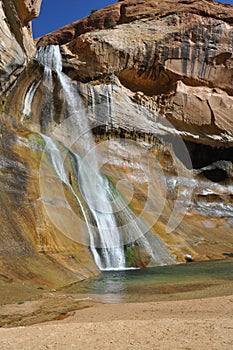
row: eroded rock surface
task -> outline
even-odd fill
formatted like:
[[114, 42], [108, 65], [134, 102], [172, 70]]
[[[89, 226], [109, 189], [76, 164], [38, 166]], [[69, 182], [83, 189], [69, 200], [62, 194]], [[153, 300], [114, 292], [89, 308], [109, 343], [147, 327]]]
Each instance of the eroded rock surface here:
[[[232, 63], [233, 17], [233, 7], [205, 0], [199, 1], [167, 1], [123, 0], [37, 40], [37, 45], [60, 44], [63, 60], [63, 70], [73, 81], [75, 88], [82, 97], [85, 114], [90, 121], [97, 145], [104, 143], [108, 144], [107, 152], [102, 155], [105, 162], [102, 170], [115, 184], [124, 177], [133, 185], [135, 193], [131, 199], [128, 186], [123, 187], [123, 195], [139, 216], [143, 211], [143, 218], [162, 239], [178, 261], [184, 261], [189, 254], [195, 260], [215, 259], [231, 256], [233, 247], [232, 237], [233, 207], [232, 179], [233, 145], [232, 111], [233, 107], [233, 67]], [[22, 279], [32, 276], [36, 281], [47, 280], [51, 271], [55, 271], [55, 280], [62, 269], [62, 282], [86, 277], [98, 273], [88, 247], [81, 246], [70, 237], [66, 237], [50, 222], [40, 197], [39, 171], [41, 158], [44, 148], [40, 133], [51, 135], [56, 127], [63, 136], [65, 104], [57, 73], [52, 74], [54, 108], [47, 108], [50, 95], [48, 85], [44, 79], [44, 67], [32, 57], [36, 49], [32, 44], [29, 21], [37, 14], [40, 2], [22, 2], [5, 1], [1, 5], [2, 22], [1, 65], [1, 88], [2, 92], [1, 137], [1, 216], [4, 228], [2, 232], [3, 241], [2, 278], [9, 281], [15, 278], [14, 267], [22, 256], [27, 262], [25, 268], [17, 270]], [[172, 233], [167, 233], [166, 228], [176, 202], [180, 202], [179, 209], [187, 211], [181, 224]], [[188, 165], [182, 154], [172, 149], [175, 139], [182, 137], [190, 154], [192, 165]], [[56, 196], [57, 186], [51, 165], [47, 164], [48, 180]], [[148, 178], [153, 179], [157, 191], [148, 204]], [[84, 229], [67, 222], [70, 231], [81, 235]], [[154, 222], [152, 213], [160, 212], [163, 203], [164, 207], [158, 221]], [[147, 174], [140, 173], [147, 163], [151, 165]], [[75, 208], [71, 194], [67, 191], [66, 196]], [[162, 170], [156, 179], [158, 160]], [[42, 277], [38, 271], [42, 267], [46, 271]], [[66, 218], [62, 208], [58, 216]], [[12, 250], [18, 258], [12, 260]], [[31, 91], [34, 98], [28, 100]]]
[[1, 33], [0, 54], [0, 65], [1, 69], [0, 86], [0, 94], [8, 91], [14, 84], [16, 80], [31, 58], [35, 53], [35, 46], [32, 38], [31, 23], [30, 21], [39, 14], [41, 0], [33, 1], [21, 0], [17, 1], [9, 0], [3, 0], [0, 4], [0, 29]]
[[23, 0], [17, 1], [19, 0], [13, 0], [14, 3], [16, 7], [18, 15], [23, 25], [28, 25], [30, 21], [34, 18], [39, 16], [40, 10], [40, 8], [42, 0]]
[[[232, 24], [232, 6], [221, 5], [211, 1], [185, 2], [174, 1], [161, 3], [156, 1], [145, 2], [123, 1], [97, 13], [92, 15], [84, 20], [73, 24], [69, 28], [75, 28], [90, 22], [98, 13], [112, 18], [109, 14], [115, 13], [117, 8], [121, 16], [114, 23], [111, 29], [101, 29], [107, 27], [100, 22], [96, 22], [96, 30], [92, 31], [85, 27], [86, 34], [77, 29], [74, 35], [69, 39], [64, 48], [65, 71], [73, 78], [85, 82], [96, 80], [103, 81], [116, 75], [123, 86], [134, 92], [141, 91], [152, 106], [172, 122], [183, 134], [188, 141], [201, 142], [214, 145], [227, 140], [232, 144], [232, 134], [231, 123], [233, 86], [232, 81], [233, 72], [232, 59], [233, 33]], [[67, 27], [43, 38], [37, 44], [39, 45], [49, 42], [64, 43], [59, 34], [66, 33]]]
[[[226, 225], [229, 236], [224, 238], [227, 243], [231, 242], [231, 224], [229, 220], [219, 223], [219, 217], [228, 216], [232, 209], [230, 204], [231, 180], [223, 165], [225, 161], [232, 163], [233, 132], [232, 128], [233, 88], [232, 82], [233, 70], [232, 62], [233, 32], [233, 6], [220, 4], [212, 1], [147, 1], [123, 0], [102, 10], [96, 11], [85, 18], [38, 39], [37, 45], [60, 44], [63, 55], [63, 70], [74, 80], [83, 82], [78, 84], [93, 126], [97, 128], [97, 140], [104, 140], [122, 138], [144, 142], [152, 146], [157, 142], [155, 137], [176, 138], [178, 133], [187, 144], [194, 168], [198, 169], [196, 176], [200, 179], [190, 183], [189, 190], [194, 189], [194, 212], [183, 220], [178, 236], [165, 236], [162, 228], [169, 211], [163, 216], [155, 227], [169, 247], [179, 255], [178, 250], [204, 258], [204, 251], [209, 243], [209, 252], [218, 254], [214, 246], [210, 243], [208, 231], [212, 231], [213, 237]], [[217, 240], [219, 249], [226, 250], [225, 244]], [[162, 162], [166, 169], [165, 153]], [[194, 213], [196, 208], [203, 218]], [[163, 118], [172, 124], [163, 124]], [[217, 168], [213, 164], [217, 162], [221, 161]], [[183, 235], [182, 230], [188, 235], [189, 239]], [[187, 183], [182, 185], [187, 191]], [[191, 235], [194, 225], [195, 234]], [[171, 167], [165, 171], [171, 173]], [[185, 205], [185, 194], [182, 200]], [[135, 206], [140, 207], [140, 201]], [[217, 213], [217, 219], [212, 218]], [[208, 214], [212, 217], [209, 222]]]
[[[151, 99], [150, 104], [167, 118], [182, 132], [187, 140], [216, 145], [220, 142], [228, 141], [232, 143], [231, 117], [232, 113], [233, 75], [233, 61], [232, 57], [233, 37], [232, 21], [233, 10], [231, 5], [224, 5], [210, 1], [151, 1], [129, 1], [125, 0], [94, 13], [82, 20], [73, 23], [40, 39], [37, 45], [58, 44], [66, 44], [64, 50], [64, 56], [67, 73], [73, 78], [85, 82], [96, 80], [103, 80], [112, 75], [117, 75], [123, 85], [134, 92], [140, 91], [144, 93], [147, 99]], [[155, 96], [159, 97], [156, 101]]]
[[[8, 0], [0, 2], [0, 27], [1, 31], [0, 50], [0, 97], [1, 101], [0, 132], [0, 217], [1, 226], [0, 237], [1, 242], [0, 255], [0, 289], [2, 293], [5, 285], [12, 285], [12, 295], [14, 288], [14, 284], [26, 282], [28, 293], [27, 297], [35, 291], [37, 285], [45, 285], [49, 287], [60, 286], [89, 276], [98, 273], [88, 248], [81, 245], [71, 239], [64, 237], [47, 216], [40, 196], [39, 170], [43, 145], [38, 135], [33, 132], [33, 124], [23, 125], [19, 117], [22, 108], [23, 96], [27, 91], [29, 84], [40, 75], [41, 70], [36, 64], [32, 71], [30, 61], [35, 54], [36, 50], [31, 33], [31, 19], [38, 15], [41, 1], [17, 1]], [[12, 91], [18, 91], [18, 95], [11, 95]], [[40, 124], [36, 130], [40, 130]]]

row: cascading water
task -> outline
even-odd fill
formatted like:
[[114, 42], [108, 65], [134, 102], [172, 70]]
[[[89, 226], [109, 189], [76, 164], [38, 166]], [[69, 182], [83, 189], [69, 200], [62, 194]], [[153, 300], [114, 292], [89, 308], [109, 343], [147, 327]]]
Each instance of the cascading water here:
[[40, 81], [40, 80], [38, 81], [34, 81], [29, 88], [25, 96], [23, 105], [22, 114], [26, 116], [26, 118], [30, 118], [30, 117], [32, 113], [32, 108], [31, 108], [34, 95], [39, 85]]
[[[125, 267], [124, 247], [122, 237], [118, 234], [117, 225], [110, 203], [107, 197], [107, 193], [104, 184], [104, 180], [98, 170], [97, 158], [95, 152], [86, 160], [82, 158], [82, 162], [77, 155], [77, 160], [79, 164], [79, 178], [80, 186], [83, 195], [93, 216], [99, 231], [98, 242], [96, 238], [95, 239], [86, 219], [86, 222], [90, 236], [91, 249], [95, 258], [96, 263], [100, 269], [113, 268], [117, 268], [121, 269]], [[67, 115], [71, 126], [71, 130], [75, 130], [75, 138], [84, 136], [85, 148], [86, 152], [93, 150], [95, 147], [86, 116], [81, 112], [81, 100], [73, 85], [69, 78], [62, 73], [62, 65], [60, 51], [58, 46], [53, 46], [40, 49], [37, 55], [37, 59], [45, 65], [45, 72], [48, 81], [52, 75], [51, 70], [55, 70], [62, 87], [67, 109]], [[61, 158], [59, 163], [60, 167], [57, 166], [57, 161], [53, 159], [59, 157], [59, 151], [54, 144], [50, 141], [51, 147], [47, 147], [50, 151], [50, 155], [57, 173], [64, 182], [68, 185], [68, 181], [64, 169], [61, 171]], [[97, 252], [97, 248], [101, 248], [101, 255]]]
[[[69, 189], [75, 197], [81, 209], [88, 230], [90, 241], [90, 247], [96, 263], [101, 270], [108, 269], [122, 269], [126, 268], [125, 247], [136, 243], [137, 246], [143, 248], [148, 254], [153, 262], [158, 262], [156, 264], [175, 263], [175, 259], [168, 251], [163, 243], [158, 236], [154, 235], [152, 248], [144, 234], [148, 231], [145, 224], [139, 219], [135, 215], [124, 202], [123, 198], [119, 196], [112, 190], [108, 179], [99, 172], [98, 163], [98, 155], [95, 151], [96, 146], [93, 140], [87, 116], [83, 107], [81, 99], [77, 90], [70, 79], [66, 75], [62, 73], [62, 61], [59, 46], [48, 46], [39, 48], [36, 58], [45, 66], [44, 75], [45, 82], [51, 91], [51, 97], [53, 92], [53, 71], [55, 72], [62, 88], [63, 98], [65, 106], [65, 122], [67, 135], [64, 135], [64, 127], [62, 135], [58, 135], [64, 146], [68, 149], [78, 140], [78, 146], [71, 147], [70, 154], [75, 160], [78, 165], [78, 184], [80, 191], [92, 218], [92, 223], [87, 215], [84, 207], [78, 196], [70, 183], [68, 171], [64, 165], [64, 158], [55, 140], [43, 135], [46, 145], [47, 152], [54, 169], [61, 180]], [[53, 106], [49, 106], [50, 113], [54, 112]], [[119, 220], [125, 222], [125, 225], [119, 225]], [[47, 95], [46, 99], [51, 103], [51, 99]], [[67, 146], [67, 140], [71, 141]], [[94, 221], [95, 225], [91, 225]]]

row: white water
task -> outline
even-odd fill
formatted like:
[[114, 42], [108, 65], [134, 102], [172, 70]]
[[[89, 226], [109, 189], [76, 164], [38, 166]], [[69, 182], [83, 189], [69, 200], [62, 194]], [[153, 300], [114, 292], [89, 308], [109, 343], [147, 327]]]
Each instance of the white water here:
[[34, 81], [29, 88], [25, 96], [23, 104], [22, 112], [25, 116], [26, 118], [30, 118], [30, 117], [32, 113], [32, 102], [36, 91], [39, 85], [40, 81], [40, 80], [38, 81]]
[[[62, 132], [59, 136], [61, 141], [69, 148], [74, 145], [72, 149], [72, 156], [75, 157], [78, 164], [78, 185], [87, 206], [95, 223], [95, 227], [90, 223], [80, 200], [71, 185], [64, 164], [64, 158], [55, 141], [46, 136], [43, 136], [47, 146], [47, 151], [51, 162], [58, 176], [69, 188], [74, 195], [81, 209], [88, 230], [90, 241], [90, 247], [96, 263], [101, 270], [109, 269], [121, 270], [126, 268], [124, 245], [131, 243], [143, 248], [157, 264], [174, 263], [175, 259], [167, 250], [161, 239], [154, 234], [153, 241], [153, 249], [144, 235], [147, 231], [146, 226], [125, 204], [121, 196], [111, 190], [110, 185], [107, 179], [100, 174], [98, 167], [98, 155], [95, 150], [96, 146], [93, 140], [87, 116], [83, 107], [81, 99], [76, 87], [68, 77], [62, 73], [62, 61], [59, 46], [50, 46], [45, 48], [40, 48], [37, 54], [37, 59], [45, 65], [44, 77], [46, 84], [51, 90], [51, 97], [53, 90], [53, 77], [52, 70], [54, 70], [61, 85], [65, 104], [65, 110], [66, 118]], [[125, 222], [124, 226], [119, 225], [114, 210], [121, 218]], [[53, 106], [49, 106], [50, 111], [53, 111]], [[49, 102], [50, 97], [46, 96]], [[67, 146], [67, 140], [70, 140]], [[156, 257], [154, 253], [156, 250]]]
[[[83, 217], [85, 221], [88, 231], [90, 239], [90, 245], [91, 247], [95, 247], [94, 243], [94, 239], [85, 211], [79, 198], [76, 194], [69, 182], [68, 176], [64, 165], [64, 162], [66, 154], [62, 153], [59, 149], [56, 144], [50, 137], [43, 135], [42, 136], [46, 144], [46, 149], [49, 156], [51, 162], [56, 172], [59, 177], [67, 186], [73, 194], [75, 197], [81, 209]], [[92, 249], [93, 254], [96, 262], [99, 268], [101, 268], [101, 261], [99, 256], [97, 253], [96, 249]]]
[[[87, 204], [91, 211], [99, 231], [99, 237], [94, 237], [94, 233], [86, 217], [80, 201], [78, 201], [85, 219], [90, 237], [90, 246], [96, 262], [100, 269], [111, 268], [117, 268], [121, 269], [125, 267], [124, 245], [121, 235], [119, 235], [116, 221], [107, 195], [105, 179], [99, 173], [96, 153], [91, 154], [86, 161], [84, 157], [81, 162], [79, 157], [76, 155], [79, 166], [79, 180], [81, 190]], [[37, 55], [37, 59], [41, 61], [46, 67], [45, 72], [49, 80], [51, 76], [51, 69], [55, 69], [63, 89], [64, 98], [67, 106], [67, 114], [69, 118], [69, 122], [75, 133], [76, 137], [83, 136], [85, 143], [85, 152], [92, 151], [95, 147], [89, 127], [87, 117], [80, 112], [81, 108], [81, 100], [70, 79], [62, 73], [62, 67], [60, 51], [58, 46], [51, 46], [53, 47], [42, 48]], [[46, 138], [47, 147], [50, 151], [50, 156], [56, 172], [64, 183], [69, 186], [72, 192], [74, 192], [69, 183], [62, 161], [59, 150], [53, 142]], [[97, 248], [101, 248], [101, 255], [97, 252]]]

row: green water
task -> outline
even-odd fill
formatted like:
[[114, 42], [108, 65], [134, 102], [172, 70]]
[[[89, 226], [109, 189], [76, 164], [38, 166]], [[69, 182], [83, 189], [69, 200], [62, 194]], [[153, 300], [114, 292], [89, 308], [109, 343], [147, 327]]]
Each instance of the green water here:
[[67, 293], [76, 294], [88, 298], [107, 303], [140, 302], [187, 299], [220, 296], [233, 294], [233, 260], [201, 262], [167, 266], [150, 268], [121, 271], [104, 271], [98, 277], [78, 283], [66, 288]]

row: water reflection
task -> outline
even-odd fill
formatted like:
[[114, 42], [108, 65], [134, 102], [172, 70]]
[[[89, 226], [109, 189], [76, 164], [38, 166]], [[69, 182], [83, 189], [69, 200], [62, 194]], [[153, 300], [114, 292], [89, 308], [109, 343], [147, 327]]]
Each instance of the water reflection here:
[[66, 289], [66, 292], [85, 295], [95, 300], [107, 303], [138, 302], [142, 302], [166, 300], [174, 300], [227, 295], [233, 294], [233, 259], [221, 261], [212, 261], [157, 267], [151, 268], [120, 271], [103, 271], [98, 277], [78, 283]]

